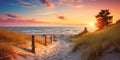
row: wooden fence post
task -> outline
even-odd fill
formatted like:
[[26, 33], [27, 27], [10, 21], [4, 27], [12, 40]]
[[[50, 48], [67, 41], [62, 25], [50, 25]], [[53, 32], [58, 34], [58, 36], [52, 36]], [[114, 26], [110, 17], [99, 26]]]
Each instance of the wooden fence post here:
[[47, 46], [47, 36], [45, 35], [44, 34], [45, 38], [45, 46]]
[[34, 34], [33, 36], [32, 34], [32, 52], [35, 53], [35, 39], [34, 41], [35, 37]]
[[53, 39], [53, 35], [50, 35], [50, 41], [52, 44]]
[[54, 34], [53, 36], [53, 40], [56, 40], [56, 36]]

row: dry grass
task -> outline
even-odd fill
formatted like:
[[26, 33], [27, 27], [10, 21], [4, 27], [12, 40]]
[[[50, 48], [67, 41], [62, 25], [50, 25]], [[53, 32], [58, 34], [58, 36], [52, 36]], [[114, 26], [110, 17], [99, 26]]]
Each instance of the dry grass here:
[[118, 52], [119, 50], [120, 52], [120, 23], [116, 23], [118, 24], [115, 24], [106, 28], [95, 32], [83, 34], [84, 35], [73, 38], [76, 40], [74, 40], [75, 46], [73, 50], [78, 50], [78, 48], [83, 47], [84, 47], [82, 52], [83, 58], [83, 60], [98, 60], [98, 57], [101, 56], [104, 51], [108, 48], [112, 46], [114, 46]]
[[15, 53], [14, 49], [12, 45], [1, 45], [0, 48], [0, 60], [6, 60], [4, 59], [9, 60], [10, 56], [13, 56], [10, 54], [15, 54]]
[[[0, 60], [4, 60], [5, 59], [9, 60], [9, 58], [2, 58], [4, 57], [12, 54], [16, 54], [15, 53], [14, 49], [15, 51], [15, 46], [17, 46], [19, 47], [28, 49], [28, 47], [31, 47], [31, 40], [32, 42], [31, 38], [32, 40], [31, 35], [27, 35], [23, 33], [13, 32], [8, 30], [0, 29]], [[36, 47], [38, 43], [39, 44], [45, 45], [44, 44], [45, 42], [43, 41], [45, 40], [37, 36], [35, 36]], [[50, 44], [50, 42], [47, 43]], [[29, 45], [29, 43], [30, 43], [30, 44]], [[14, 46], [14, 47], [13, 48], [13, 46]], [[18, 47], [16, 47], [16, 48], [17, 48]]]
[[[0, 29], [0, 43], [3, 43], [1, 44], [6, 43], [4, 44], [8, 43], [11, 44], [9, 43], [13, 44], [22, 45], [20, 44], [25, 44], [29, 41], [31, 41], [32, 37], [31, 39], [31, 35], [27, 35], [23, 33], [13, 32], [12, 32], [8, 30]], [[35, 37], [35, 42], [39, 43], [40, 44], [44, 44], [44, 39], [40, 37], [36, 36]], [[49, 43], [49, 42], [48, 41], [48, 43]]]
[[22, 33], [17, 33], [6, 30], [0, 29], [0, 43], [7, 43], [20, 44], [24, 44], [28, 41], [29, 37], [29, 36]]
[[[39, 44], [45, 45], [45, 43], [44, 38], [38, 37], [40, 36], [35, 36], [35, 42]], [[49, 39], [48, 41], [47, 39], [47, 44], [50, 45], [51, 44]]]

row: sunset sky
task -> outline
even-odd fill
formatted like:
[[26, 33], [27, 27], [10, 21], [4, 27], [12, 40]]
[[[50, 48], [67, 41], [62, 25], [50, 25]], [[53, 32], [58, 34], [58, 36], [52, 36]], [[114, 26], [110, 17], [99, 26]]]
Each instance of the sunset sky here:
[[116, 20], [120, 19], [120, 0], [0, 0], [0, 26], [67, 26], [72, 25], [74, 26], [90, 24], [88, 23], [92, 22], [96, 22], [95, 15], [97, 15], [100, 10], [103, 9], [109, 9], [111, 13], [112, 16], [113, 14], [113, 22], [118, 21]]

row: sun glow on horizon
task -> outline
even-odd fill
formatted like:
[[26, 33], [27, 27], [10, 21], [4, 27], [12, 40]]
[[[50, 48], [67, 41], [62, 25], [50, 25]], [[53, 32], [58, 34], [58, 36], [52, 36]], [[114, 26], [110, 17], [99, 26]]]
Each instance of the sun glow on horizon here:
[[91, 22], [90, 21], [89, 26], [92, 27], [96, 28], [95, 23], [96, 22]]

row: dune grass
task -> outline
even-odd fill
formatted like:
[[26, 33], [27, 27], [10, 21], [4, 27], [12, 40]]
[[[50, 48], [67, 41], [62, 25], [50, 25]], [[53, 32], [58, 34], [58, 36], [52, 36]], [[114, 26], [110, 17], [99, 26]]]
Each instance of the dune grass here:
[[91, 32], [84, 34], [81, 36], [81, 35], [74, 38], [73, 43], [74, 41], [75, 45], [73, 49], [73, 51], [78, 50], [80, 48], [82, 48], [82, 52], [83, 60], [98, 60], [98, 57], [102, 55], [103, 52], [107, 49], [112, 46], [114, 46], [117, 51], [120, 51], [120, 22], [118, 23], [113, 25], [101, 30], [95, 32]]
[[[22, 48], [27, 48], [25, 49], [29, 48], [27, 46], [31, 47], [31, 40], [32, 42], [31, 38], [32, 40], [31, 35], [28, 35], [23, 33], [13, 32], [8, 30], [2, 29], [0, 29], [0, 60], [4, 60], [3, 57], [5, 57], [9, 55], [14, 54], [17, 52], [13, 50], [15, 50], [15, 46], [18, 46]], [[44, 39], [38, 36], [35, 36], [35, 40], [36, 44], [34, 45], [36, 46], [40, 44], [40, 45], [44, 45], [45, 42]], [[48, 44], [50, 43], [49, 41]]]
[[[31, 35], [28, 35], [23, 33], [13, 32], [8, 30], [2, 29], [0, 29], [0, 43], [3, 44], [8, 44], [6, 43], [11, 44], [19, 44], [17, 45], [26, 44], [29, 40], [30, 42], [32, 38]], [[40, 44], [44, 44], [45, 43], [43, 38], [39, 37], [40, 36], [35, 36], [35, 42], [39, 43]], [[49, 42], [48, 41], [48, 43], [49, 43]]]
[[0, 60], [9, 60], [13, 53], [14, 55], [15, 53], [15, 51], [12, 45], [0, 45]]
[[16, 44], [21, 44], [27, 42], [27, 41], [29, 38], [29, 36], [22, 33], [20, 33], [12, 32], [8, 30], [0, 29], [0, 43], [5, 44], [3, 43]]

